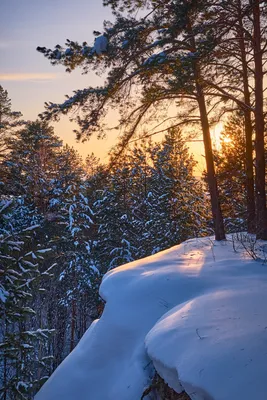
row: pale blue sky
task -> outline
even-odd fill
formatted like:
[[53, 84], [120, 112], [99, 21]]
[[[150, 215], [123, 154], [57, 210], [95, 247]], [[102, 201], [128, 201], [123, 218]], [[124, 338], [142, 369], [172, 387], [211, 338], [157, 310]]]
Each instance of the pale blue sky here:
[[[60, 66], [52, 67], [47, 59], [35, 50], [37, 46], [53, 47], [57, 44], [64, 44], [66, 39], [81, 41], [94, 42], [93, 30], [101, 30], [103, 20], [107, 19], [112, 20], [110, 9], [102, 7], [102, 0], [0, 0], [0, 83], [8, 92], [15, 110], [21, 111], [26, 119], [36, 119], [38, 114], [44, 109], [44, 101], [50, 101], [59, 102], [64, 100], [64, 94], [71, 94], [73, 90], [101, 83], [101, 79], [92, 74], [88, 75], [81, 75], [80, 69], [71, 74], [65, 73], [64, 68]], [[56, 132], [67, 142], [75, 146], [83, 156], [93, 151], [103, 158], [114, 141], [112, 137], [104, 141], [91, 140], [84, 144], [76, 144], [73, 128], [66, 117], [60, 123], [55, 125]]]

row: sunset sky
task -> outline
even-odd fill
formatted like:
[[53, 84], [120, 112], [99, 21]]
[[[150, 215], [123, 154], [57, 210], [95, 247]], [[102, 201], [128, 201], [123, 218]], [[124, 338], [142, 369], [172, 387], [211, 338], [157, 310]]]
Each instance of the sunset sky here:
[[[93, 30], [101, 30], [103, 20], [112, 18], [110, 9], [102, 7], [102, 0], [48, 0], [44, 1], [38, 0], [1, 0], [0, 5], [0, 84], [7, 90], [12, 101], [13, 109], [22, 112], [25, 119], [35, 120], [38, 114], [44, 110], [44, 101], [62, 102], [65, 94], [71, 94], [73, 90], [87, 86], [101, 84], [101, 79], [94, 74], [82, 75], [80, 69], [68, 75], [62, 66], [52, 67], [48, 61], [41, 54], [36, 51], [37, 46], [53, 47], [57, 44], [64, 44], [66, 39], [76, 40], [80, 42], [87, 41], [90, 45], [94, 42]], [[76, 143], [75, 136], [72, 131], [74, 127], [66, 117], [59, 123], [55, 124], [55, 131], [65, 142], [73, 146], [84, 156], [93, 152], [103, 160], [107, 160], [107, 152], [115, 142], [115, 134], [111, 133], [107, 139], [100, 141], [94, 138], [85, 143]], [[199, 168], [200, 172], [204, 165], [203, 150], [202, 142], [189, 145], [200, 163]]]

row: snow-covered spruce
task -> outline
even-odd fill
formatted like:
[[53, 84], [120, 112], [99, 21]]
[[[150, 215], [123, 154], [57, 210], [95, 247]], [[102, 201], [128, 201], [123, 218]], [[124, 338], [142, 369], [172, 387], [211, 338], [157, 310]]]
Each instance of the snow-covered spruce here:
[[171, 387], [178, 391], [184, 389], [192, 399], [241, 400], [264, 399], [267, 395], [267, 357], [266, 353], [267, 333], [267, 275], [266, 266], [249, 258], [246, 253], [234, 251], [231, 241], [217, 242], [210, 238], [188, 240], [180, 245], [152, 256], [126, 265], [113, 270], [106, 275], [101, 286], [101, 294], [107, 303], [101, 319], [93, 323], [76, 348], [59, 367], [37, 395], [35, 400], [54, 400], [64, 398], [64, 400], [115, 400], [139, 400], [143, 392], [150, 384], [153, 371], [152, 360], [159, 373]]

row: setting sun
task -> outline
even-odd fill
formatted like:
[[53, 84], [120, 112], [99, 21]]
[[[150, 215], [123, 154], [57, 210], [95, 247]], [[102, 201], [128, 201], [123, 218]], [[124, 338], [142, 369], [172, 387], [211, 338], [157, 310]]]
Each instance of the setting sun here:
[[221, 138], [221, 141], [224, 143], [231, 143], [232, 141], [233, 140], [229, 137], [223, 137], [225, 138]]

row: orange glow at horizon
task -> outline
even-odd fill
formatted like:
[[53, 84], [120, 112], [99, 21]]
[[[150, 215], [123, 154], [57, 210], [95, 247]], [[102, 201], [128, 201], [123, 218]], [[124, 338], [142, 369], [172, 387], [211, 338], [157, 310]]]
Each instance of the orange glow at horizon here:
[[[102, 139], [98, 139], [95, 135], [85, 142], [77, 142], [73, 130], [75, 128], [75, 124], [69, 122], [68, 117], [63, 117], [59, 123], [54, 124], [56, 134], [63, 140], [64, 144], [67, 144], [75, 148], [84, 159], [93, 152], [95, 156], [99, 158], [101, 162], [106, 163], [108, 162], [108, 153], [113, 146], [116, 145], [118, 139], [118, 135], [117, 131], [112, 131], [108, 133], [106, 138]], [[204, 147], [202, 140], [202, 135], [200, 134], [198, 138], [199, 142], [188, 142], [189, 153], [193, 154], [197, 164], [194, 171], [194, 176], [201, 176], [206, 167]], [[221, 145], [220, 143], [221, 139], [220, 134], [223, 129], [223, 123], [220, 123], [211, 129], [211, 135], [213, 146], [216, 150], [220, 150]], [[163, 140], [163, 133], [156, 138], [154, 138], [155, 142]]]

